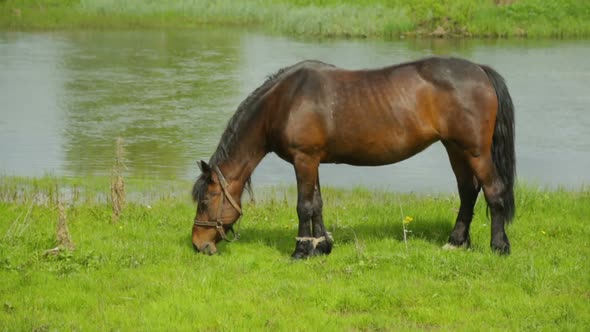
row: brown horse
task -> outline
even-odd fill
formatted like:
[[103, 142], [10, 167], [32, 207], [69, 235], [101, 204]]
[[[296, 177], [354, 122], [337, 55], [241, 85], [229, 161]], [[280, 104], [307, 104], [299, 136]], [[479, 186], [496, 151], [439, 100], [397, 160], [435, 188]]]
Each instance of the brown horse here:
[[513, 104], [503, 78], [490, 67], [455, 58], [433, 57], [380, 69], [350, 71], [317, 61], [305, 61], [283, 69], [271, 77], [242, 102], [231, 119], [210, 162], [200, 161], [201, 174], [193, 188], [193, 198], [198, 204], [192, 232], [192, 242], [197, 250], [212, 254], [216, 252], [216, 243], [222, 239], [228, 240], [226, 233], [241, 215], [241, 197], [244, 190], [249, 188], [251, 173], [267, 153], [273, 152], [294, 166], [298, 193], [297, 209], [299, 228], [293, 258], [300, 258], [332, 252], [333, 239], [324, 226], [318, 168], [320, 163], [344, 163], [354, 165], [372, 166], [396, 163], [417, 154], [436, 141], [441, 141], [447, 151], [457, 181], [461, 204], [456, 223], [446, 247], [470, 246], [469, 229], [477, 196], [482, 187], [491, 215], [491, 248], [503, 255], [511, 252], [504, 225], [512, 220], [515, 210], [513, 186], [515, 181], [514, 120]]

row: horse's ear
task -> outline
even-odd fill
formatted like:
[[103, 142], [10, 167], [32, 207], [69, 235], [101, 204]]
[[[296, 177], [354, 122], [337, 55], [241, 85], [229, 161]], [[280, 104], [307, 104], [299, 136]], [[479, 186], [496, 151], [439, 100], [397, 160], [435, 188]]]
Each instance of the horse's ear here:
[[203, 174], [209, 174], [211, 173], [211, 169], [210, 167], [205, 161], [201, 160], [197, 162], [197, 164], [199, 168]]

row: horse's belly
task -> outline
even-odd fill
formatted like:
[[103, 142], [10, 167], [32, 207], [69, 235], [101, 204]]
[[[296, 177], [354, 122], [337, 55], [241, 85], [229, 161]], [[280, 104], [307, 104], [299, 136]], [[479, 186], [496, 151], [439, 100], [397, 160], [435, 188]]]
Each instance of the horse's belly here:
[[338, 144], [330, 144], [326, 150], [325, 158], [322, 158], [322, 163], [341, 163], [360, 166], [377, 166], [391, 164], [404, 160], [420, 152], [437, 140], [434, 135], [424, 136], [420, 135], [412, 138], [408, 137], [402, 137], [368, 140], [359, 139], [355, 141], [347, 141], [350, 143]]

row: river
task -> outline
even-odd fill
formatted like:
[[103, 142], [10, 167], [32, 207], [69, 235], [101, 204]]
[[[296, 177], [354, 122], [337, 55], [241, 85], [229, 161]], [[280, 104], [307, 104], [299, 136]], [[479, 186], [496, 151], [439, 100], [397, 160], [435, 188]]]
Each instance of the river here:
[[[36, 177], [48, 174], [59, 176], [100, 176], [109, 174], [113, 164], [116, 137], [125, 139], [126, 176], [149, 179], [194, 179], [199, 174], [195, 162], [210, 157], [228, 120], [240, 102], [270, 75], [279, 69], [304, 59], [318, 59], [344, 68], [355, 69], [385, 66], [434, 54], [459, 56], [493, 67], [505, 77], [516, 107], [516, 144], [519, 181], [546, 187], [579, 188], [590, 183], [590, 40], [447, 40], [433, 39], [384, 41], [380, 40], [342, 40], [300, 39], [234, 29], [204, 29], [173, 31], [143, 30], [133, 31], [13, 32], [0, 32], [0, 174]], [[394, 165], [379, 167], [355, 167], [343, 165], [321, 165], [320, 172], [322, 184], [339, 187], [364, 186], [396, 191], [430, 193], [455, 191], [455, 180], [442, 144], [438, 143], [410, 159]], [[252, 181], [258, 186], [296, 183], [292, 166], [269, 154], [255, 171]]]

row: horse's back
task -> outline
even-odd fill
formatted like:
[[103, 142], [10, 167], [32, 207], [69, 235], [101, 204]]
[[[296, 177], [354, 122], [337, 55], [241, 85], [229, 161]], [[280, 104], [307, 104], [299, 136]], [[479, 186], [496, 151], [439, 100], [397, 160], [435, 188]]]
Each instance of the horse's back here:
[[476, 81], [487, 80], [485, 73], [479, 65], [465, 59], [450, 57], [431, 57], [417, 61], [413, 63], [418, 73], [422, 78], [431, 83], [438, 88], [455, 89], [461, 89], [462, 85], [471, 81]]
[[318, 154], [323, 162], [363, 165], [379, 165], [393, 163], [407, 158], [419, 152], [437, 140], [462, 140], [467, 135], [475, 135], [480, 123], [490, 122], [489, 117], [481, 114], [477, 109], [490, 107], [489, 81], [479, 66], [463, 59], [435, 57], [379, 69], [349, 71], [316, 61], [306, 61], [291, 67], [284, 80], [286, 101], [282, 102], [286, 110], [282, 153], [287, 156], [295, 151]]

